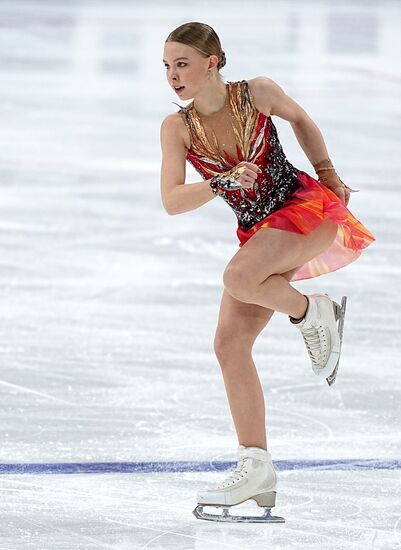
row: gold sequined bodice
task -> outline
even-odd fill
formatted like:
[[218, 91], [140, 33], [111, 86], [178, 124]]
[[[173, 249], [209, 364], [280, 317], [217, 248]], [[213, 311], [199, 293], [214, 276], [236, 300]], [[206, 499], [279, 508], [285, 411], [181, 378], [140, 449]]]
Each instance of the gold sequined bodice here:
[[179, 112], [183, 117], [190, 136], [190, 146], [185, 157], [206, 180], [232, 168], [242, 161], [250, 162], [259, 166], [262, 171], [257, 177], [252, 188], [243, 188], [225, 191], [221, 196], [235, 212], [240, 227], [246, 230], [275, 210], [281, 207], [299, 185], [298, 178], [299, 171], [287, 160], [280, 143], [276, 129], [270, 117], [257, 110], [255, 106], [246, 80], [226, 83], [227, 94], [225, 103], [221, 109], [211, 115], [205, 115], [197, 112], [192, 101], [187, 107], [181, 107]]
[[205, 115], [198, 112], [192, 102], [182, 111], [190, 136], [191, 144], [190, 148], [196, 155], [205, 156], [217, 161], [226, 169], [236, 165], [243, 160], [250, 160], [251, 148], [250, 150], [251, 141], [255, 131], [258, 112], [253, 106], [250, 98], [246, 101], [247, 88], [243, 87], [247, 81], [226, 82], [226, 101], [220, 110], [210, 115]]

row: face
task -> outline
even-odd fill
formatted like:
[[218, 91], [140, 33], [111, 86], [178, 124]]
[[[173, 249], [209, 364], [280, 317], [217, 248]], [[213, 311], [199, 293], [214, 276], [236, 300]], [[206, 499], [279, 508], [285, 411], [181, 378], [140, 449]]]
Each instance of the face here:
[[[166, 70], [167, 81], [180, 99], [189, 99], [194, 97], [203, 87], [207, 78], [207, 70], [216, 65], [217, 56], [212, 55], [208, 58], [203, 57], [197, 50], [187, 45], [172, 41], [165, 43], [163, 56], [163, 60]], [[174, 86], [184, 87], [176, 91]]]

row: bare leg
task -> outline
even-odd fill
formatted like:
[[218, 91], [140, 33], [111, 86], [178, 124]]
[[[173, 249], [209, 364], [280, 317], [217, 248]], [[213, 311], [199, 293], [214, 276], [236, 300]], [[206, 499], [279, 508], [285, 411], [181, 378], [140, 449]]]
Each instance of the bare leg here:
[[270, 276], [261, 284], [255, 290], [255, 292], [252, 296], [252, 303], [260, 305], [268, 303], [273, 310], [288, 314], [296, 318], [302, 317], [305, 313], [308, 305], [308, 301], [306, 297], [289, 283], [287, 279], [281, 275], [275, 274]]
[[223, 278], [226, 290], [235, 298], [246, 303], [255, 304], [299, 318], [303, 316], [306, 311], [308, 303], [304, 295], [289, 284], [289, 280], [282, 275], [295, 266], [301, 266], [328, 248], [335, 238], [338, 227], [336, 223], [329, 219], [325, 219], [317, 228], [306, 236], [270, 228], [261, 228], [235, 255], [226, 267]]
[[[274, 310], [253, 304], [248, 304], [235, 299], [224, 289], [214, 344], [215, 352], [221, 367], [225, 386], [230, 408], [237, 434], [239, 443], [246, 446], [256, 446], [267, 450], [265, 418], [265, 405], [263, 391], [255, 365], [252, 358], [252, 347], [257, 337], [272, 317]], [[289, 280], [298, 268], [282, 274], [282, 277]]]

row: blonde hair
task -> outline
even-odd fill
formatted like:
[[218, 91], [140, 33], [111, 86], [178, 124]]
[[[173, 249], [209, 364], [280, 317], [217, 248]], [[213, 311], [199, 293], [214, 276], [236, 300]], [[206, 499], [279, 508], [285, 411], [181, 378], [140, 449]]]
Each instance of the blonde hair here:
[[217, 68], [219, 70], [226, 65], [226, 58], [225, 53], [222, 49], [219, 37], [212, 27], [204, 23], [196, 22], [189, 22], [179, 26], [170, 33], [165, 42], [174, 41], [190, 46], [206, 57], [212, 55], [216, 55], [219, 60]]

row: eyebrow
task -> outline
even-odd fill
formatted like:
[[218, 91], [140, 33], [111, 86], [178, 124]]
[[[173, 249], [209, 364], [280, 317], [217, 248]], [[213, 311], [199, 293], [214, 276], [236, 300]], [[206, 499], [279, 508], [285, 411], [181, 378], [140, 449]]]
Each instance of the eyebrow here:
[[[178, 61], [180, 59], [190, 59], [187, 57], [180, 57], [178, 58], [177, 58], [173, 61]], [[163, 59], [163, 62], [165, 62], [167, 61]]]

